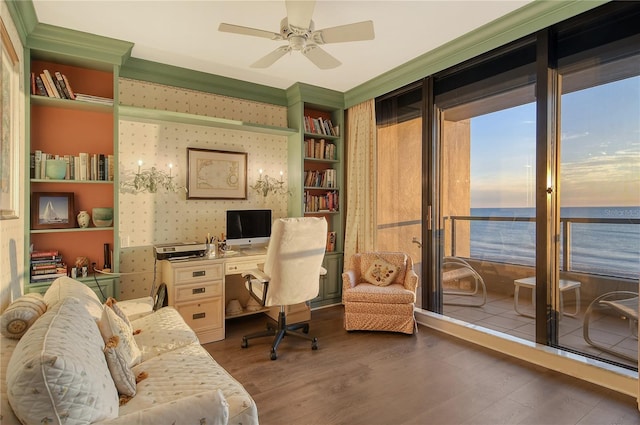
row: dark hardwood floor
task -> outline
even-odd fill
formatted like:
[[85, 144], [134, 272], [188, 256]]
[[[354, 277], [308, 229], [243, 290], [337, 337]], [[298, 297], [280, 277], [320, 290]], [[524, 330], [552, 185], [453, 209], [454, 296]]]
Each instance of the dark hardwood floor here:
[[342, 325], [343, 308], [339, 306], [313, 311], [310, 334], [319, 337], [319, 349], [313, 352], [309, 342], [293, 338], [285, 338], [278, 349], [278, 360], [269, 359], [270, 338], [251, 340], [247, 349], [241, 349], [241, 338], [245, 334], [264, 329], [267, 318], [262, 315], [243, 317], [227, 321], [226, 340], [203, 345], [223, 367], [242, 383], [257, 403], [260, 423], [264, 425], [301, 424], [563, 424], [640, 424], [640, 415], [634, 398], [482, 348], [421, 326], [416, 336], [391, 333], [365, 332], [346, 332]]

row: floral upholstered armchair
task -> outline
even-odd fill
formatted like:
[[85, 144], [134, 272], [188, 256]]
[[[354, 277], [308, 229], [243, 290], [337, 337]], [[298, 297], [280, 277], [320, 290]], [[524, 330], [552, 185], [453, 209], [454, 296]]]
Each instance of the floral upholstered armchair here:
[[345, 308], [344, 326], [347, 331], [360, 330], [390, 331], [411, 334], [416, 330], [414, 310], [418, 277], [414, 271], [411, 257], [401, 252], [369, 252], [356, 254], [351, 257], [349, 269], [342, 274], [343, 286], [343, 301]]

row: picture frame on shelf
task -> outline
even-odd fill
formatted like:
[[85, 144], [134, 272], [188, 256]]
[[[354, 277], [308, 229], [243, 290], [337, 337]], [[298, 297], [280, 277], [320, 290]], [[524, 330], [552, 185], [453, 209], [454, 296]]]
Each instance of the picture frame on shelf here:
[[32, 221], [31, 225], [32, 229], [64, 229], [76, 227], [74, 208], [74, 192], [32, 192], [31, 215]]
[[187, 176], [187, 199], [234, 199], [243, 200], [247, 199], [247, 153], [193, 148], [187, 148], [188, 171]]
[[19, 168], [20, 104], [20, 61], [8, 32], [2, 20], [0, 19], [1, 70], [0, 75], [1, 107], [3, 117], [0, 121], [0, 220], [19, 218], [20, 190]]

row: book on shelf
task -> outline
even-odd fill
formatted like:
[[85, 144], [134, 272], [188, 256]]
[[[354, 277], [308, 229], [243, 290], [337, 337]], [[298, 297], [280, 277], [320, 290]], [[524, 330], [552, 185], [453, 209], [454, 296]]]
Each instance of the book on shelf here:
[[62, 78], [68, 91], [70, 98], [70, 99], [75, 100], [75, 94], [67, 78], [64, 74], [62, 74]]
[[87, 94], [75, 93], [75, 99], [79, 101], [81, 101], [101, 104], [108, 105], [113, 105], [113, 99], [92, 95]]
[[67, 269], [65, 264], [61, 264], [47, 269], [38, 269], [32, 270], [31, 274], [32, 280], [35, 276], [36, 279], [44, 277], [42, 276], [59, 275], [67, 275]]
[[46, 69], [42, 71], [45, 79], [45, 85], [48, 89], [49, 97], [61, 98], [61, 95], [59, 93], [49, 70]]
[[32, 266], [45, 265], [49, 265], [57, 263], [62, 261], [62, 256], [60, 255], [51, 255], [53, 256], [31, 258], [30, 262]]
[[60, 72], [56, 71], [54, 74], [56, 78], [57, 83], [60, 88], [62, 93], [64, 94], [64, 98], [72, 100], [76, 97], [71, 95], [72, 92], [70, 92], [65, 81], [65, 80]]
[[49, 257], [55, 259], [55, 257], [60, 255], [58, 250], [48, 250], [44, 251], [34, 251], [30, 253], [30, 258], [32, 259], [41, 258], [45, 258]]
[[42, 96], [48, 96], [44, 83], [40, 75], [36, 75], [35, 73], [31, 73], [32, 83], [32, 93], [35, 94]]
[[53, 280], [54, 280], [60, 277], [64, 277], [68, 275], [67, 274], [66, 272], [64, 273], [55, 273], [39, 275], [32, 275], [31, 278], [32, 281]]

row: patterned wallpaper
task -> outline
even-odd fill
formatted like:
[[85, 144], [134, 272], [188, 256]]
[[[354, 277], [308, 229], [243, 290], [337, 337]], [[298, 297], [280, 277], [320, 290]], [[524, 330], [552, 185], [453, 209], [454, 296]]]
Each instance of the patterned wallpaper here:
[[[271, 208], [274, 219], [287, 216], [287, 195], [264, 198], [248, 187], [248, 200], [187, 200], [185, 190], [180, 190], [176, 193], [142, 193], [134, 194], [121, 190], [119, 194], [120, 272], [125, 273], [121, 278], [119, 300], [149, 295], [154, 279], [154, 267], [153, 244], [183, 241], [203, 241], [208, 233], [219, 236], [225, 231], [226, 209]], [[187, 170], [187, 148], [191, 147], [248, 153], [247, 164], [248, 185], [255, 184], [260, 169], [272, 176], [277, 176], [281, 170], [287, 170], [287, 137], [177, 123], [131, 121], [121, 119], [119, 123], [119, 164], [121, 181], [131, 176], [137, 170], [138, 159], [143, 161], [142, 169], [153, 166], [168, 172], [168, 164], [173, 163], [172, 174], [181, 188], [185, 187]], [[120, 104], [140, 107], [198, 114], [268, 125], [286, 127], [287, 108], [156, 84], [125, 79], [119, 81]], [[163, 280], [158, 273], [156, 284]]]

